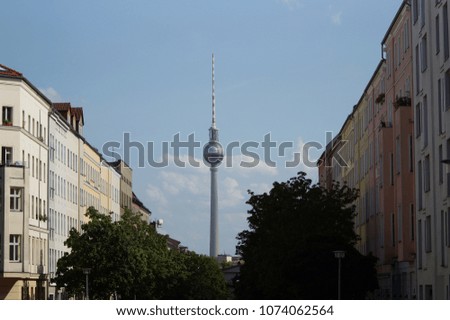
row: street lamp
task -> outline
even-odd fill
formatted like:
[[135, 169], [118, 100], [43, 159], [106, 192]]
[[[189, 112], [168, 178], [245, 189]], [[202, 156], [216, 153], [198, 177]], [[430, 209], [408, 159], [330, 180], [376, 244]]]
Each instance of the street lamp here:
[[338, 260], [338, 300], [342, 299], [341, 298], [341, 259], [345, 257], [345, 251], [341, 250], [335, 250], [337, 251], [333, 251], [335, 258], [339, 259]]
[[88, 280], [91, 269], [92, 268], [83, 268], [83, 274], [85, 274], [86, 278], [86, 295], [85, 299], [88, 300], [89, 300], [89, 291]]

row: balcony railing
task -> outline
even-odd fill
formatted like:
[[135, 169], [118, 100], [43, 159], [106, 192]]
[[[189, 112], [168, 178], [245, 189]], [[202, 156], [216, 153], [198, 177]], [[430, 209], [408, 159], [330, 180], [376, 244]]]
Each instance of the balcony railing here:
[[27, 167], [27, 163], [23, 161], [5, 161], [0, 163], [0, 166], [13, 167]]

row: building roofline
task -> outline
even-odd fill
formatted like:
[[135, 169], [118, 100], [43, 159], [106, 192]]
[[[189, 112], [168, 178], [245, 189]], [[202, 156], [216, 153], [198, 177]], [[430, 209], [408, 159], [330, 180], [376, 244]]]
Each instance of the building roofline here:
[[5, 70], [4, 72], [0, 71], [0, 78], [14, 80], [19, 80], [23, 81], [30, 87], [44, 100], [50, 105], [52, 104], [52, 101], [47, 97], [36, 87], [25, 77], [24, 77], [22, 73], [19, 72], [4, 65], [0, 64], [0, 67]]
[[405, 0], [403, 0], [396, 14], [386, 32], [381, 42], [382, 46], [385, 43], [391, 32], [397, 20], [404, 8], [405, 7], [408, 5]]
[[356, 105], [356, 108], [353, 109], [352, 113], [356, 110], [358, 105], [361, 103], [367, 92], [369, 87], [371, 86], [373, 81], [377, 75], [383, 64], [386, 60], [385, 59], [381, 59], [378, 64], [376, 68], [366, 86], [364, 89], [362, 94]]
[[124, 160], [120, 158], [121, 159], [119, 159], [115, 161], [107, 161], [111, 166], [115, 167], [119, 166], [121, 162], [128, 168], [132, 171], [133, 171], [132, 167], [126, 162]]
[[354, 106], [353, 107], [352, 112], [348, 115], [346, 119], [342, 125], [339, 131], [331, 141], [326, 146], [324, 151], [319, 158], [319, 160], [325, 157], [327, 150], [329, 144], [335, 145], [336, 141], [342, 134], [342, 132], [344, 128], [347, 123], [353, 116], [358, 107], [364, 98], [367, 92], [373, 81], [378, 74], [378, 73], [382, 66], [385, 61], [385, 59], [381, 59], [367, 84], [363, 92], [356, 105]]

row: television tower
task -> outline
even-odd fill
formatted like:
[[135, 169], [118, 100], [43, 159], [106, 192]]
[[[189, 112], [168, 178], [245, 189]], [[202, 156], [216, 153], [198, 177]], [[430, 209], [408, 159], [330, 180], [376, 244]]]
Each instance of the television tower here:
[[205, 146], [203, 150], [204, 161], [210, 166], [211, 178], [211, 190], [210, 235], [210, 257], [217, 257], [219, 249], [218, 238], [218, 196], [217, 177], [218, 167], [223, 159], [224, 155], [223, 148], [219, 142], [218, 131], [216, 124], [215, 99], [214, 61], [214, 53], [212, 56], [212, 123], [209, 129], [209, 141]]

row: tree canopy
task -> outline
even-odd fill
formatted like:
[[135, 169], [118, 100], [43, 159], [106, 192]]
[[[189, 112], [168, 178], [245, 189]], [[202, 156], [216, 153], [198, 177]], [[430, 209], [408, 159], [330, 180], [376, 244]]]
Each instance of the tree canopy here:
[[64, 287], [68, 294], [81, 298], [85, 292], [85, 279], [84, 268], [90, 268], [89, 278], [89, 298], [94, 299], [108, 299], [112, 298], [129, 299], [227, 299], [228, 291], [224, 279], [217, 263], [211, 258], [193, 253], [182, 253], [167, 249], [166, 236], [158, 234], [154, 227], [141, 220], [139, 215], [130, 211], [126, 211], [119, 221], [113, 222], [110, 216], [101, 214], [91, 207], [87, 211], [86, 215], [89, 219], [88, 223], [82, 225], [81, 232], [72, 229], [65, 243], [71, 251], [58, 260], [56, 278], [57, 287]]
[[249, 190], [250, 198], [247, 202], [251, 207], [248, 218], [249, 230], [242, 231], [238, 236], [237, 253], [241, 254], [244, 261], [236, 291], [238, 297], [244, 299], [337, 299], [337, 289], [338, 260], [334, 256], [333, 250], [346, 250], [346, 255], [342, 262], [342, 299], [360, 299], [365, 297], [366, 293], [377, 287], [375, 264], [376, 260], [373, 256], [362, 256], [354, 247], [359, 239], [354, 230], [355, 207], [354, 202], [358, 196], [357, 190], [336, 184], [329, 190], [313, 184], [302, 171], [297, 176], [284, 183], [275, 182], [270, 192], [258, 195]]

